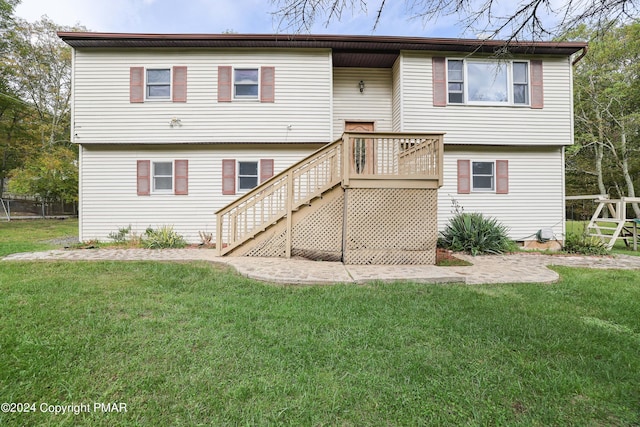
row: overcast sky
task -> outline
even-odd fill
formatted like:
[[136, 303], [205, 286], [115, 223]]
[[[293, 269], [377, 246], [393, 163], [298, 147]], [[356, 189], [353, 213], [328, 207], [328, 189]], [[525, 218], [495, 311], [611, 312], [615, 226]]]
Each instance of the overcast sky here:
[[[70, 25], [81, 24], [91, 31], [108, 32], [172, 33], [220, 33], [226, 30], [232, 30], [238, 33], [279, 33], [278, 23], [272, 16], [273, 6], [269, 0], [22, 0], [16, 11], [16, 15], [29, 21], [34, 21], [45, 15], [59, 25]], [[476, 37], [471, 34], [463, 34], [461, 28], [457, 28], [453, 17], [449, 19], [442, 19], [425, 27], [420, 20], [408, 20], [404, 8], [404, 1], [396, 0], [386, 5], [379, 28], [372, 34], [372, 27], [375, 20], [375, 10], [363, 11], [357, 10], [343, 17], [341, 22], [334, 22], [328, 27], [318, 22], [311, 32], [317, 34], [368, 34], [436, 37]], [[372, 1], [373, 8], [378, 4]]]

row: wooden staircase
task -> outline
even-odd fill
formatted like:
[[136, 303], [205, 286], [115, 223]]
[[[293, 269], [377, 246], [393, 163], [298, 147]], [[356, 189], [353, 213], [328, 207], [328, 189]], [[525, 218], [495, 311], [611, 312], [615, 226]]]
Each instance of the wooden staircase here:
[[[343, 189], [363, 188], [402, 189], [437, 189], [442, 185], [443, 133], [428, 134], [348, 132], [339, 139], [327, 145], [263, 183], [227, 206], [216, 212], [217, 222], [216, 245], [219, 255], [239, 253], [238, 248], [249, 243], [268, 230], [277, 226], [283, 229], [280, 235], [285, 241], [284, 256], [290, 257], [292, 250], [292, 232], [296, 218], [313, 218], [310, 214], [314, 208], [325, 209], [325, 205], [315, 202], [331, 192], [335, 198], [335, 190], [339, 185]], [[316, 230], [310, 235], [318, 235], [327, 224], [314, 224]], [[346, 212], [346, 199], [338, 219], [342, 222], [342, 210]], [[304, 207], [305, 215], [294, 215]], [[375, 218], [372, 219], [370, 226], [375, 227]]]

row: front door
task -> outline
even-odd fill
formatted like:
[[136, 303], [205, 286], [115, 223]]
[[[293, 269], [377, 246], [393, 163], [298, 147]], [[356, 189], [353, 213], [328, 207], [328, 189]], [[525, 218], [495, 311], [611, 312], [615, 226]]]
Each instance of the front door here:
[[[351, 169], [354, 174], [374, 174], [374, 169], [373, 168], [374, 164], [373, 139], [357, 138], [353, 140], [353, 146], [349, 149], [351, 161]], [[374, 132], [374, 122], [355, 122], [345, 121], [345, 132]]]

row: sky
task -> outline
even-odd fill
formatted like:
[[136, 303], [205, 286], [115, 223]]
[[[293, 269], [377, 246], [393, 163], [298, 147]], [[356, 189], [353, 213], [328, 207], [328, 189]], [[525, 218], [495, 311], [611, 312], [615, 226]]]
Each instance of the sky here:
[[[161, 33], [219, 33], [230, 30], [239, 33], [277, 33], [288, 32], [279, 30], [277, 20], [271, 15], [274, 8], [270, 0], [21, 0], [14, 14], [28, 21], [35, 21], [46, 15], [57, 24], [72, 26], [78, 24], [84, 25], [89, 31], [106, 32]], [[404, 1], [396, 0], [388, 3], [383, 13], [382, 19], [376, 31], [372, 32], [378, 1], [370, 1], [370, 10], [364, 11], [357, 9], [343, 16], [341, 21], [334, 21], [327, 27], [320, 21], [309, 31], [314, 34], [363, 34], [434, 37], [476, 37], [462, 32], [454, 17], [442, 18], [425, 26], [421, 20], [408, 20]]]

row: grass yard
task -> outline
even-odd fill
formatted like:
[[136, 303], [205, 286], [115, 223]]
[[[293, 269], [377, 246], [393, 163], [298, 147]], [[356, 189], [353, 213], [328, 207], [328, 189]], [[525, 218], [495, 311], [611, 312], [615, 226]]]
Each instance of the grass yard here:
[[[0, 402], [36, 403], [37, 413], [0, 413], [0, 425], [184, 426], [205, 425], [506, 425], [510, 426], [587, 425], [639, 425], [640, 413], [640, 271], [603, 271], [561, 268], [562, 282], [552, 285], [423, 285], [408, 283], [313, 287], [292, 287], [261, 284], [206, 263], [92, 262], [0, 263]], [[92, 412], [58, 415], [40, 412], [41, 404], [52, 405], [89, 404]], [[93, 403], [125, 402], [127, 413], [93, 412]]]
[[[514, 425], [640, 425], [640, 272], [559, 268], [562, 282], [552, 285], [503, 285], [467, 286], [402, 283], [364, 286], [292, 287], [267, 285], [237, 276], [228, 270], [207, 263], [95, 262], [0, 263], [0, 403], [13, 402], [35, 413], [0, 412], [0, 425], [124, 426], [151, 425]], [[0, 222], [0, 256], [16, 252], [60, 248], [50, 241], [77, 235], [77, 220]], [[126, 412], [103, 412], [101, 404], [112, 409], [126, 408]], [[56, 409], [75, 410], [80, 413], [51, 414]]]
[[0, 258], [12, 253], [38, 251], [53, 249], [60, 249], [62, 245], [50, 242], [51, 240], [69, 237], [78, 237], [78, 219], [54, 220], [41, 220], [26, 220], [0, 221]]

